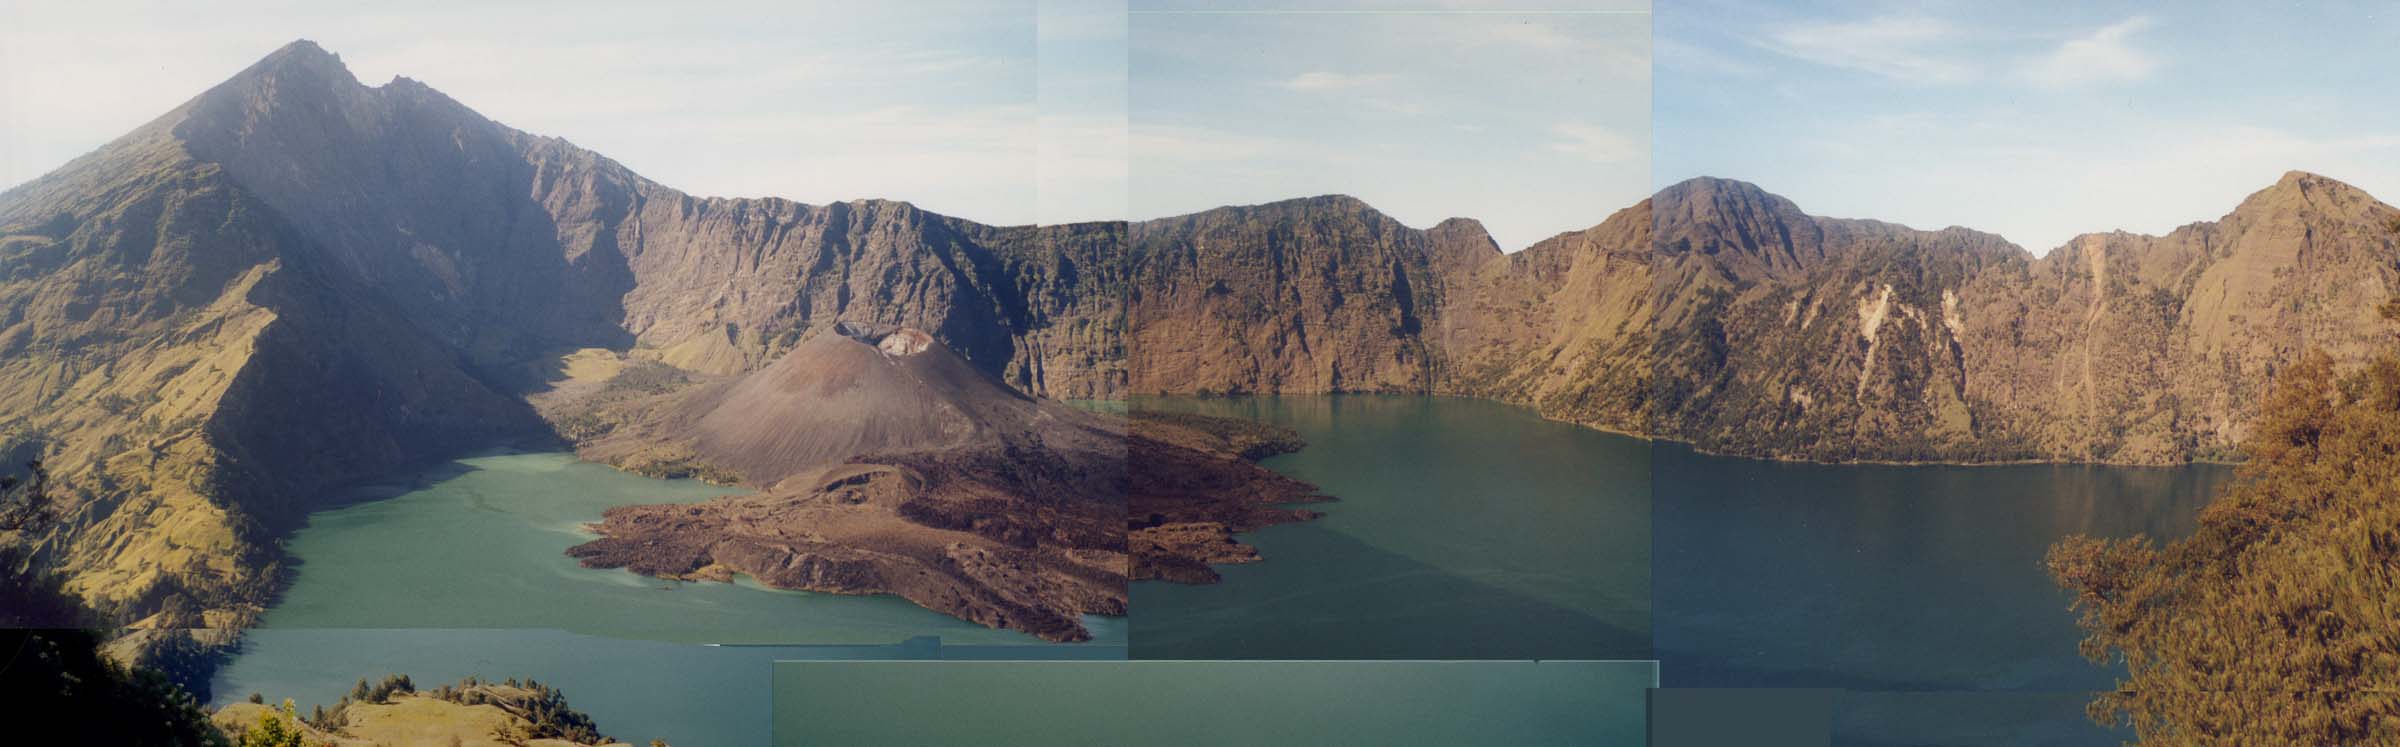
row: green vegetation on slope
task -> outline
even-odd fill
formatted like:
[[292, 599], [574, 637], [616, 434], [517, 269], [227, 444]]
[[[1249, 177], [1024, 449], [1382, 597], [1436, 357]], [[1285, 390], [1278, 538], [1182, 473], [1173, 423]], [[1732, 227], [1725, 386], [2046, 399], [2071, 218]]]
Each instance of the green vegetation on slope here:
[[245, 702], [229, 705], [215, 714], [215, 723], [242, 747], [253, 745], [451, 744], [466, 747], [482, 745], [589, 745], [620, 744], [601, 733], [591, 717], [570, 707], [561, 691], [533, 680], [496, 682], [473, 677], [427, 690], [418, 690], [407, 675], [390, 675], [372, 683], [363, 678], [330, 709], [320, 706], [303, 718], [287, 699], [280, 708], [268, 706], [264, 697], [254, 693]]
[[[27, 744], [216, 745], [224, 743], [197, 702], [189, 693], [156, 671], [123, 666], [101, 655], [99, 635], [82, 628], [85, 614], [75, 601], [60, 591], [57, 576], [31, 569], [25, 558], [12, 549], [0, 554], [0, 637], [0, 700], [12, 713], [40, 714], [40, 718], [16, 719], [11, 735]], [[48, 504], [46, 475], [37, 463], [28, 478], [0, 480], [0, 509], [11, 521], [2, 531], [35, 530], [43, 515], [38, 509]]]
[[2110, 541], [2074, 536], [2051, 549], [2050, 573], [2075, 593], [2086, 632], [2082, 653], [2102, 663], [2122, 660], [2129, 672], [2116, 691], [2099, 696], [2088, 709], [2096, 721], [2133, 726], [2143, 744], [2388, 744], [2400, 740], [2400, 491], [2400, 355], [2387, 352], [2352, 374], [2337, 375], [2332, 357], [2314, 352], [2280, 374], [2249, 441], [2243, 479], [2204, 511], [2194, 536], [2159, 547], [2142, 538]]

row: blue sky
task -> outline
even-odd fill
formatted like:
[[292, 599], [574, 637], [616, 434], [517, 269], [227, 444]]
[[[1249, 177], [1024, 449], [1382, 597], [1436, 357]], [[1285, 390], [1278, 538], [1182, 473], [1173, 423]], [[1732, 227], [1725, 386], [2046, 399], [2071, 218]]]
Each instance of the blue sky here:
[[779, 196], [817, 203], [865, 197], [903, 198], [937, 211], [999, 224], [1122, 218], [1124, 198], [1124, 3], [1099, 0], [984, 2], [717, 2], [687, 7], [661, 3], [396, 3], [256, 2], [234, 9], [196, 4], [89, 0], [71, 3], [0, 3], [0, 186], [32, 179], [168, 110], [295, 38], [311, 38], [338, 55], [370, 86], [404, 75], [427, 83], [506, 125], [572, 140], [671, 186], [705, 195]]
[[400, 7], [264, 1], [234, 12], [185, 4], [89, 0], [73, 3], [0, 3], [0, 185], [28, 180], [154, 117], [295, 37], [319, 40], [371, 85], [407, 74], [517, 128], [569, 138], [678, 188], [709, 195], [780, 196], [813, 202], [889, 196], [991, 224], [1150, 217], [1313, 194], [1351, 193], [1418, 227], [1455, 215], [1482, 219], [1506, 249], [1597, 222], [1662, 185], [1702, 173], [1754, 181], [1820, 214], [1993, 230], [2039, 253], [2083, 232], [2123, 229], [2154, 233], [2217, 216], [2288, 169], [2314, 170], [2400, 200], [2400, 13], [2371, 4], [1758, 2], [1718, 0], [1542, 2], [1463, 0], [1190, 3], [1161, 0], [952, 0], [903, 4], [720, 2], [695, 11], [640, 3], [584, 3], [572, 11], [443, 0]]
[[2121, 229], [2152, 233], [2219, 216], [2290, 169], [2310, 170], [2350, 182], [2389, 201], [2400, 197], [2400, 11], [2365, 3], [1758, 3], [1735, 0], [1675, 0], [1656, 9], [1654, 185], [1705, 174], [1752, 181], [1820, 215], [1881, 218], [1930, 229], [1956, 224], [1999, 233], [2040, 254], [2081, 233]]
[[1588, 228], [1649, 193], [1650, 22], [1645, 2], [1515, 3], [1181, 3], [1134, 0], [1130, 25], [1131, 215], [1138, 219], [1308, 195], [1342, 193], [1357, 196], [1407, 224], [1421, 228], [1455, 215], [1478, 219], [1511, 251], [1560, 232]]

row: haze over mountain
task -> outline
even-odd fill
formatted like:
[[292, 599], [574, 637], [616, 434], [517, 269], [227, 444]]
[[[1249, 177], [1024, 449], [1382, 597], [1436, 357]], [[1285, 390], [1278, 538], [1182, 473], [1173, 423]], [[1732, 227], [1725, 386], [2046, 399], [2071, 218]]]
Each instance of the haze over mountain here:
[[[613, 366], [621, 404], [697, 386], [727, 397], [641, 448], [681, 445], [699, 462], [646, 461], [659, 471], [720, 468], [772, 495], [776, 466], [917, 441], [788, 439], [741, 424], [743, 409], [828, 406], [762, 383], [823, 358], [793, 353], [841, 323], [922, 330], [974, 380], [952, 378], [949, 393], [1004, 383], [1017, 411], [1055, 412], [1033, 398], [1114, 398], [1136, 393], [1408, 392], [1484, 397], [1532, 406], [1548, 417], [1750, 455], [1814, 459], [2178, 461], [2219, 455], [2240, 437], [2278, 363], [2311, 346], [2353, 358], [2388, 331], [2374, 313], [2397, 279], [2393, 208], [2334, 180], [2294, 172], [2221, 218], [2160, 236], [2092, 234], [2038, 259], [1990, 234], [1815, 217], [1751, 184], [1706, 178], [1677, 184], [1596, 224], [1505, 255], [1472, 219], [1412, 229], [1349, 197], [1319, 196], [1128, 224], [990, 227], [880, 200], [810, 206], [777, 199], [697, 198], [649, 181], [594, 153], [497, 124], [413, 80], [364, 87], [329, 52], [299, 41], [133, 133], [0, 197], [0, 446], [33, 445], [48, 461], [64, 496], [62, 529], [21, 542], [95, 608], [146, 626], [238, 628], [269, 599], [279, 571], [276, 541], [338, 487], [474, 448], [607, 435], [549, 405], [579, 365]], [[1164, 552], [1131, 573], [1194, 581], [1211, 577], [1195, 550], [1236, 530], [1299, 515], [1190, 505], [1195, 485], [1233, 486], [1245, 500], [1304, 495], [1306, 486], [1235, 479], [1145, 489], [1134, 477], [1141, 546]], [[1166, 435], [1174, 463], [1237, 439], [1201, 432]]]

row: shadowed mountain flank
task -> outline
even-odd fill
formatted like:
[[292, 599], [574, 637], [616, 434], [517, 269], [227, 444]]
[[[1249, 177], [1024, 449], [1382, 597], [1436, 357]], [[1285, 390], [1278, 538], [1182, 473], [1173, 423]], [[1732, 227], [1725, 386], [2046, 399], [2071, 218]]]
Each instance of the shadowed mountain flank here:
[[704, 198], [673, 190], [562, 139], [530, 135], [492, 121], [424, 84], [402, 77], [378, 87], [362, 86], [333, 55], [306, 41], [278, 51], [155, 124], [288, 217], [336, 267], [397, 302], [416, 323], [486, 367], [503, 369], [564, 349], [638, 347], [680, 367], [724, 375], [755, 369], [839, 318], [911, 326], [933, 332], [980, 367], [1032, 392], [1069, 396], [1108, 396], [1121, 374], [1101, 360], [1110, 347], [1118, 277], [1102, 265], [1122, 230], [1110, 224], [991, 227], [922, 211], [906, 203], [874, 199], [813, 206], [779, 199]]

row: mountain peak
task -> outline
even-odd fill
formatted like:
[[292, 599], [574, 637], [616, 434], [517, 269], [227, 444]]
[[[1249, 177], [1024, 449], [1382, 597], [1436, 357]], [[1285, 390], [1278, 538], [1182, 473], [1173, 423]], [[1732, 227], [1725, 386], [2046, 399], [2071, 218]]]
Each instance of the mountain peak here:
[[196, 97], [184, 109], [167, 117], [181, 120], [180, 112], [188, 111], [192, 117], [178, 131], [187, 135], [196, 129], [239, 129], [262, 112], [295, 104], [317, 109], [327, 108], [323, 102], [340, 101], [365, 90], [337, 55], [303, 38], [279, 48], [223, 82]]
[[1488, 230], [1479, 220], [1465, 217], [1451, 217], [1443, 220], [1428, 230], [1432, 232], [1450, 233], [1468, 237], [1480, 236], [1488, 238]]
[[2337, 213], [2355, 212], [2368, 210], [2379, 202], [2365, 191], [2342, 181], [2307, 171], [2294, 170], [2287, 172], [2274, 184], [2247, 196], [2234, 211], [2232, 215], [2253, 215], [2283, 213], [2314, 209]]
[[1707, 213], [1731, 211], [1779, 215], [1794, 218], [1804, 214], [1788, 199], [1770, 192], [1750, 182], [1706, 176], [1700, 176], [1681, 181], [1659, 190], [1652, 198], [1654, 209], [1669, 214], [1677, 214], [1693, 210], [1701, 210]]
[[1504, 252], [1481, 222], [1472, 218], [1452, 217], [1442, 221], [1426, 231], [1436, 253], [1451, 261], [1463, 261], [1472, 264], [1486, 258], [1502, 256]]
[[325, 49], [312, 40], [298, 39], [270, 53], [248, 68], [245, 73], [276, 73], [305, 72], [323, 75], [335, 75], [355, 81], [340, 56]]

